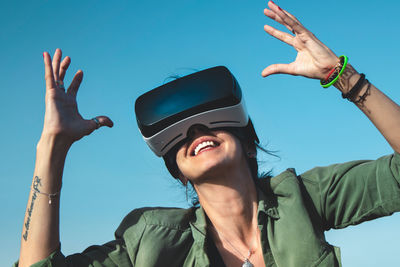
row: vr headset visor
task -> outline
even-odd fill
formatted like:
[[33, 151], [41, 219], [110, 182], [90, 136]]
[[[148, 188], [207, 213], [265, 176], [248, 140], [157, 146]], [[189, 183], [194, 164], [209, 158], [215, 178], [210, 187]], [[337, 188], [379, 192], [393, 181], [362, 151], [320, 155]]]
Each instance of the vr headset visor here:
[[[248, 125], [249, 119], [240, 87], [238, 83], [232, 74], [226, 67], [218, 66], [179, 78], [154, 89], [138, 97], [135, 103], [135, 111], [138, 125], [145, 141], [155, 154], [160, 157], [163, 156], [178, 143], [186, 138], [188, 130], [191, 126], [198, 124], [203, 125], [211, 129], [229, 127], [244, 127]], [[256, 140], [258, 141], [253, 128], [251, 124]]]

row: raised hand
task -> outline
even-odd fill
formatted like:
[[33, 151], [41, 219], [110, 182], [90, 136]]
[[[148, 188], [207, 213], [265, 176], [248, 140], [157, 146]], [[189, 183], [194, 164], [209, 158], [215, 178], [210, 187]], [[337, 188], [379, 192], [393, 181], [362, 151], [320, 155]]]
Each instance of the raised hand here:
[[262, 76], [266, 77], [273, 74], [284, 74], [299, 75], [316, 79], [324, 79], [328, 75], [330, 71], [339, 61], [338, 57], [326, 46], [320, 41], [309, 31], [292, 15], [288, 12], [282, 9], [272, 1], [269, 1], [268, 6], [271, 9], [265, 9], [264, 14], [270, 18], [285, 26], [293, 35], [276, 29], [268, 25], [264, 25], [264, 30], [269, 34], [293, 47], [298, 53], [295, 61], [289, 64], [274, 64], [267, 67], [262, 71]]
[[56, 138], [69, 147], [74, 142], [91, 133], [96, 129], [102, 126], [112, 127], [113, 123], [107, 116], [98, 116], [91, 120], [83, 119], [78, 110], [76, 99], [78, 90], [83, 78], [83, 72], [80, 70], [76, 73], [69, 87], [65, 90], [63, 79], [70, 64], [71, 60], [68, 56], [61, 63], [62, 53], [61, 49], [57, 49], [52, 61], [50, 55], [46, 52], [43, 54], [45, 67], [46, 93], [46, 107], [43, 132], [41, 137], [49, 137]]

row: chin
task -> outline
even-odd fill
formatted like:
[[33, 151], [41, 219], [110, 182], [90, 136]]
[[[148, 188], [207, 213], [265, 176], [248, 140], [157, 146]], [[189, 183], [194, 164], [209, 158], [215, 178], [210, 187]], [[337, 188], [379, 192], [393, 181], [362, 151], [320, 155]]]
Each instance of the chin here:
[[234, 169], [241, 165], [238, 160], [234, 158], [228, 157], [213, 157], [206, 155], [204, 160], [198, 161], [195, 168], [197, 173], [192, 173], [191, 177], [193, 181], [214, 178], [221, 176]]

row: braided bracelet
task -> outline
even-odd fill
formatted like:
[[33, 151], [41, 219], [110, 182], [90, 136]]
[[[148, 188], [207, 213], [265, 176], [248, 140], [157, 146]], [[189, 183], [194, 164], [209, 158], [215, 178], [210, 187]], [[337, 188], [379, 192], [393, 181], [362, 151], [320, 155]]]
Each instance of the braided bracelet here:
[[325, 80], [320, 80], [320, 83], [323, 88], [327, 88], [334, 84], [337, 81], [344, 71], [347, 65], [348, 61], [348, 57], [344, 55], [343, 55], [338, 58], [340, 58], [340, 62], [331, 70], [328, 76]]
[[361, 73], [360, 76], [360, 77], [356, 84], [346, 93], [342, 93], [342, 98], [346, 99], [352, 102], [354, 102], [355, 97], [357, 96], [362, 88], [363, 84], [365, 80], [365, 74]]

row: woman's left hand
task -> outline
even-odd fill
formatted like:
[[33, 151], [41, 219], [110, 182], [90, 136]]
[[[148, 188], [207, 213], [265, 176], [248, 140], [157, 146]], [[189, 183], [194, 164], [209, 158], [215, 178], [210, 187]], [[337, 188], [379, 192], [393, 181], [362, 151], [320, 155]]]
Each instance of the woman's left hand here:
[[264, 25], [264, 30], [269, 34], [293, 47], [298, 53], [295, 61], [289, 64], [274, 64], [267, 67], [262, 71], [262, 76], [266, 77], [273, 74], [284, 74], [299, 75], [316, 79], [324, 79], [339, 61], [338, 57], [299, 22], [293, 15], [282, 9], [272, 1], [269, 1], [268, 5], [270, 9], [265, 9], [264, 12], [265, 15], [283, 25], [293, 33], [294, 35], [280, 31], [268, 25]]

